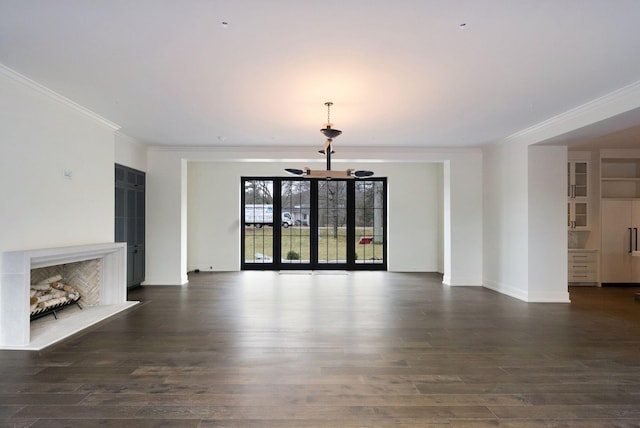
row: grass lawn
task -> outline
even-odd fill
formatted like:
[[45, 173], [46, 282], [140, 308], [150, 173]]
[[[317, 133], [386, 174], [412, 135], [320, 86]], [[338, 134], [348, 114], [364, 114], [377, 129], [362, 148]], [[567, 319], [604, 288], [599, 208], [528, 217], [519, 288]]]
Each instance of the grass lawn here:
[[[320, 228], [319, 245], [319, 261], [346, 261], [346, 228], [338, 228], [338, 236], [334, 238], [333, 228]], [[300, 261], [310, 261], [310, 229], [306, 227], [290, 227], [282, 229], [282, 260], [287, 260], [287, 256], [290, 251], [297, 253]], [[273, 259], [273, 230], [268, 227], [259, 229], [245, 228], [245, 260], [259, 262], [258, 257], [254, 258], [254, 254], [258, 253]], [[359, 261], [381, 260], [383, 255], [383, 245], [374, 243], [366, 244], [359, 244], [360, 236], [373, 236], [373, 228], [356, 228], [356, 254]], [[266, 263], [271, 261], [265, 258]]]

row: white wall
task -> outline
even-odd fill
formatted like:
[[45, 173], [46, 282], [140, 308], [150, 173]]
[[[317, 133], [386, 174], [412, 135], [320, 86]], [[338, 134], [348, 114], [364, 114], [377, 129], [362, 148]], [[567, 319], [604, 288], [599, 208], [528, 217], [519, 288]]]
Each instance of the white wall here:
[[[188, 176], [188, 269], [233, 271], [240, 269], [240, 176], [284, 176], [283, 169], [291, 166], [291, 162], [190, 162]], [[374, 170], [377, 176], [384, 176], [388, 178], [389, 193], [388, 208], [388, 266], [390, 271], [442, 271], [442, 231], [440, 227], [442, 212], [442, 163], [379, 163], [375, 164], [357, 163], [358, 168]]]
[[147, 146], [138, 140], [120, 132], [116, 132], [115, 137], [115, 163], [142, 171], [147, 171]]
[[190, 272], [194, 269], [220, 271], [236, 271], [240, 269], [240, 176], [245, 175], [252, 166], [261, 164], [210, 162], [189, 162], [188, 167], [188, 255], [187, 268]]
[[[24, 78], [2, 69], [0, 73], [0, 196], [0, 251], [7, 251], [78, 245], [102, 242], [114, 242], [114, 126], [88, 113], [78, 106]], [[71, 177], [65, 178], [65, 170]]]
[[363, 165], [362, 168], [373, 170], [379, 175], [388, 177], [388, 206], [387, 210], [388, 220], [388, 270], [398, 272], [443, 272], [443, 231], [440, 227], [443, 214], [442, 188], [443, 184], [443, 163], [414, 163], [392, 164]]

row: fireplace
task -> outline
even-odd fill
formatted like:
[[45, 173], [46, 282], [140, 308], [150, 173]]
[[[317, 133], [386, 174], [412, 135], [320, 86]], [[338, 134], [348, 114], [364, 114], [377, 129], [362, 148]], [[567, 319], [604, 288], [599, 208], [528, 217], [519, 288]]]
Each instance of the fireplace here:
[[[107, 243], [70, 247], [54, 248], [25, 251], [7, 252], [2, 254], [2, 273], [0, 285], [0, 349], [19, 349], [38, 350], [57, 342], [94, 324], [129, 308], [138, 303], [126, 301], [126, 243]], [[83, 310], [70, 311], [63, 319], [31, 322], [31, 284], [40, 282], [58, 275], [73, 284], [72, 288], [80, 293], [83, 303]]]
[[89, 260], [31, 269], [30, 290], [30, 317], [32, 321], [36, 319], [50, 315], [57, 319], [57, 313], [63, 309], [74, 304], [81, 309], [79, 302], [82, 298], [83, 306], [94, 306], [99, 304], [99, 298], [101, 263], [100, 259]]

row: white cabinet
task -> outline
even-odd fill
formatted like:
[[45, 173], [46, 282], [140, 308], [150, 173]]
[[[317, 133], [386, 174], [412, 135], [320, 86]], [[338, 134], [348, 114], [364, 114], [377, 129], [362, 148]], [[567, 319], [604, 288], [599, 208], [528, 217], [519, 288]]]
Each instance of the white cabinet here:
[[587, 201], [581, 201], [569, 200], [568, 203], [568, 225], [569, 229], [576, 230], [582, 229], [584, 230], [588, 229], [588, 211], [589, 205]]
[[570, 160], [567, 165], [567, 181], [568, 185], [567, 189], [568, 205], [567, 209], [568, 215], [568, 228], [574, 230], [588, 230], [589, 226], [589, 161], [585, 160]]
[[601, 199], [601, 283], [640, 283], [640, 257], [636, 257], [633, 252], [639, 250], [638, 243], [638, 230], [640, 226], [640, 200], [608, 199]]
[[588, 198], [589, 194], [588, 191], [589, 165], [589, 161], [568, 161], [568, 191], [567, 193], [568, 197], [573, 199], [578, 198]]
[[572, 285], [578, 285], [582, 284], [587, 285], [598, 285], [598, 254], [597, 250], [570, 249], [568, 253], [568, 282]]

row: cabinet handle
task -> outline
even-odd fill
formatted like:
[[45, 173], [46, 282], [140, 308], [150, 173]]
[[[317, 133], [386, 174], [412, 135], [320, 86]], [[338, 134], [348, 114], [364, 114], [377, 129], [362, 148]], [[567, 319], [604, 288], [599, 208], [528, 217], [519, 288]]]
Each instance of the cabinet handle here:
[[638, 251], [638, 228], [634, 228], [635, 234], [635, 250]]
[[629, 253], [632, 253], [633, 249], [632, 248], [632, 228], [628, 228], [629, 234]]

